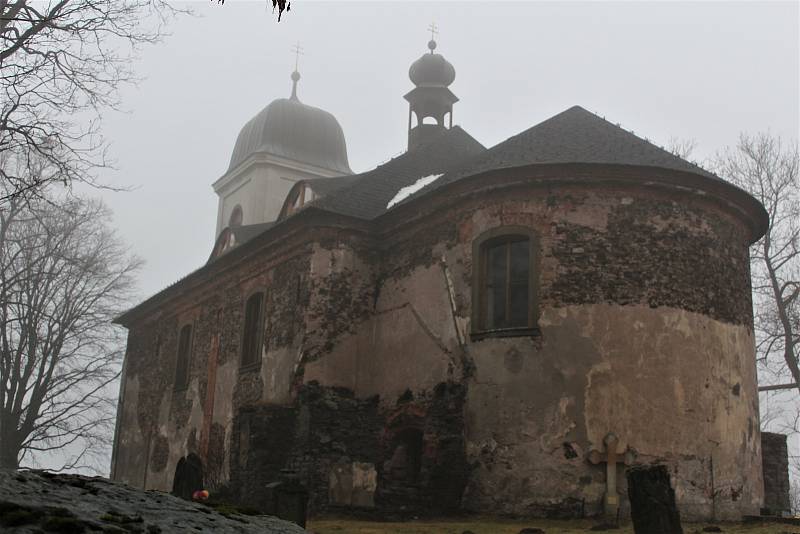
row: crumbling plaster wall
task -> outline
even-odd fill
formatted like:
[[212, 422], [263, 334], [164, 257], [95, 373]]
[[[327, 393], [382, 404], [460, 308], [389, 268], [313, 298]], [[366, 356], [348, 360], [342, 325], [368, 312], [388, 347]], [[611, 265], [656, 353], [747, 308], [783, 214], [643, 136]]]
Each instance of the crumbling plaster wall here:
[[[479, 511], [537, 515], [572, 515], [598, 511], [604, 491], [605, 468], [587, 463], [586, 455], [612, 430], [634, 452], [636, 462], [664, 462], [670, 466], [679, 503], [685, 516], [730, 517], [757, 512], [762, 495], [746, 232], [744, 225], [709, 199], [647, 187], [591, 187], [567, 185], [551, 188], [526, 185], [462, 197], [422, 218], [385, 231], [377, 243], [355, 231], [321, 229], [291, 252], [261, 254], [170, 302], [157, 313], [131, 328], [117, 476], [138, 485], [169, 490], [177, 459], [208, 444], [205, 461], [216, 465], [220, 480], [248, 478], [255, 486], [273, 479], [282, 464], [298, 467], [314, 487], [316, 509], [325, 507], [329, 471], [355, 465], [369, 479], [377, 474], [374, 500], [390, 499], [391, 487], [381, 486], [381, 471], [397, 416], [411, 409], [424, 436], [428, 490], [440, 478], [456, 482], [446, 488], [448, 504]], [[538, 335], [530, 337], [471, 341], [472, 242], [487, 230], [509, 225], [532, 227], [540, 239]], [[242, 372], [238, 365], [243, 304], [249, 292], [261, 288], [267, 290], [263, 364], [255, 371]], [[190, 385], [186, 392], [172, 392], [178, 329], [188, 319], [196, 321]], [[215, 438], [205, 437], [203, 412], [214, 336], [219, 340], [212, 430]], [[273, 434], [273, 422], [290, 438], [273, 463], [256, 460], [281, 445], [258, 439]], [[436, 390], [460, 385], [458, 401], [436, 404]], [[234, 423], [243, 412], [258, 414], [258, 425]], [[267, 465], [261, 474], [250, 470], [248, 462]], [[302, 393], [309, 388], [322, 391], [314, 400]]]
[[[380, 395], [383, 403], [390, 403], [407, 388], [422, 393], [442, 381], [462, 380], [468, 385], [465, 434], [468, 459], [472, 467], [462, 506], [472, 510], [537, 515], [564, 515], [599, 512], [605, 488], [605, 466], [588, 464], [586, 457], [590, 449], [604, 450], [603, 437], [610, 431], [621, 437], [620, 453], [629, 447], [637, 462], [663, 462], [670, 466], [679, 504], [686, 517], [732, 517], [757, 512], [762, 498], [755, 371], [746, 226], [710, 199], [646, 187], [565, 187], [525, 187], [459, 200], [426, 219], [388, 232], [377, 276], [372, 313], [365, 313], [359, 325], [342, 334], [323, 356], [305, 365], [305, 380], [350, 388], [359, 396]], [[472, 241], [489, 229], [514, 224], [533, 228], [540, 238], [539, 291], [540, 335], [470, 342]]]
[[670, 465], [678, 502], [685, 517], [711, 517], [713, 505], [717, 517], [734, 517], [758, 508], [760, 470], [752, 353], [752, 337], [746, 329], [713, 321], [702, 315], [678, 310], [655, 309], [645, 306], [599, 304], [545, 309], [541, 315], [542, 341], [523, 343], [509, 339], [482, 341], [480, 350], [473, 350], [476, 372], [468, 394], [468, 440], [470, 456], [479, 462], [468, 492], [467, 505], [481, 510], [493, 506], [510, 513], [549, 513], [584, 500], [587, 513], [598, 512], [605, 489], [605, 471], [602, 465], [594, 466], [585, 461], [590, 449], [604, 450], [603, 439], [609, 431], [620, 437], [619, 453], [631, 448], [635, 462], [662, 462]]
[[[190, 453], [198, 454], [203, 460], [206, 482], [211, 489], [223, 488], [231, 479], [230, 453], [234, 416], [244, 407], [262, 403], [291, 403], [291, 389], [299, 363], [304, 311], [309, 297], [307, 278], [311, 250], [308, 244], [293, 248], [289, 242], [285, 250], [267, 257], [254, 257], [170, 301], [130, 327], [125, 382], [120, 386], [126, 388], [119, 429], [116, 477], [128, 483], [150, 489], [171, 490], [176, 463]], [[240, 356], [244, 304], [248, 296], [257, 291], [266, 292], [262, 365], [241, 369]], [[174, 387], [178, 330], [185, 324], [193, 324], [193, 334], [188, 386], [176, 391]]]
[[334, 330], [335, 335], [328, 351], [305, 364], [304, 378], [306, 382], [316, 381], [325, 385], [349, 388], [360, 397], [379, 395], [390, 405], [409, 388], [418, 391], [432, 390], [436, 384], [460, 378], [458, 359], [453, 356], [458, 353], [459, 344], [452, 317], [447, 292], [442, 290], [446, 281], [439, 265], [420, 267], [411, 280], [391, 281], [382, 282], [378, 291], [373, 284], [361, 286], [364, 304], [354, 311], [352, 306], [342, 305], [328, 301], [321, 303], [322, 307], [351, 320], [347, 327]]

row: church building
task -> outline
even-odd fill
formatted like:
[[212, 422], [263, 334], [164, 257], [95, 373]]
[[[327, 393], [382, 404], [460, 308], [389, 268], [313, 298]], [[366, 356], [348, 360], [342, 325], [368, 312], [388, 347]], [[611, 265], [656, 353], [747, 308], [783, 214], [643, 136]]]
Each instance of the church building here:
[[296, 70], [290, 97], [273, 100], [241, 129], [227, 171], [212, 185], [219, 198], [216, 237], [207, 263], [116, 319], [129, 330], [112, 463], [112, 478], [138, 487], [171, 491], [194, 485], [250, 506], [265, 509], [269, 484], [291, 469], [310, 492], [310, 513], [350, 510], [409, 514], [473, 512], [527, 516], [578, 517], [629, 511], [624, 472], [633, 465], [667, 465], [683, 519], [732, 519], [758, 513], [764, 498], [748, 248], [768, 228], [766, 210], [745, 191], [576, 105], [488, 149], [453, 121], [455, 68], [428, 42], [428, 51], [411, 65], [407, 151], [370, 171], [354, 174], [349, 165], [344, 132], [333, 114], [301, 101]]

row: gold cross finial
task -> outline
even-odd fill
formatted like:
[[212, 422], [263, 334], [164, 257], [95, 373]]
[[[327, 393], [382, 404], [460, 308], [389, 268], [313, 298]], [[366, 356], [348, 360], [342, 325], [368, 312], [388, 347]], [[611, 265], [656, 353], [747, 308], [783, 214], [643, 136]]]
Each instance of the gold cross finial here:
[[298, 69], [299, 63], [299, 59], [300, 55], [304, 55], [303, 49], [300, 45], [299, 41], [292, 47], [291, 51], [295, 53], [295, 71], [299, 70]]
[[435, 23], [436, 22], [432, 22], [429, 26], [428, 29], [431, 33], [431, 40], [435, 40], [435, 35], [438, 34], [438, 28]]

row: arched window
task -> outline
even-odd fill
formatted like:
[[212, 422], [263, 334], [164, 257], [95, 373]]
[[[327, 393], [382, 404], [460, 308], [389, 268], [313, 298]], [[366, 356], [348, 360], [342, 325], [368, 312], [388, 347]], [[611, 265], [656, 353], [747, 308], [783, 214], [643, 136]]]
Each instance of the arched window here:
[[290, 193], [286, 207], [286, 215], [290, 215], [301, 209], [306, 204], [313, 201], [318, 197], [312, 188], [308, 185], [304, 183], [300, 183], [300, 185], [295, 186]]
[[261, 361], [261, 354], [263, 314], [263, 306], [264, 294], [260, 292], [251, 295], [246, 301], [244, 323], [242, 346], [241, 363], [242, 367], [246, 367], [257, 366]]
[[536, 284], [536, 257], [538, 250], [538, 242], [532, 232], [525, 228], [510, 227], [496, 229], [486, 233], [477, 240], [473, 248], [473, 338], [489, 335], [530, 335], [536, 324], [537, 305]]
[[241, 226], [243, 221], [243, 211], [240, 205], [237, 204], [233, 209], [230, 216], [228, 226], [232, 228], [235, 227]]
[[181, 328], [179, 334], [177, 359], [174, 386], [175, 390], [181, 390], [186, 388], [188, 384], [192, 338], [192, 326], [189, 323]]

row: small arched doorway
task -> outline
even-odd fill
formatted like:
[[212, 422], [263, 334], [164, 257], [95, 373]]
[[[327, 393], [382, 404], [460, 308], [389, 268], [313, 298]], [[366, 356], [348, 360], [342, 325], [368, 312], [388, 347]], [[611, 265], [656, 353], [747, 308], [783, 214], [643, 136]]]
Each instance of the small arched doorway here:
[[405, 507], [417, 508], [424, 505], [427, 482], [424, 461], [424, 438], [423, 431], [416, 427], [404, 427], [393, 432], [384, 443], [384, 458], [378, 473], [378, 486], [376, 496], [377, 503], [391, 507]]
[[415, 484], [418, 480], [422, 464], [423, 434], [421, 430], [416, 428], [406, 428], [396, 433], [393, 437], [391, 444], [391, 449], [392, 455], [389, 462], [390, 470], [387, 474], [393, 482], [401, 484]]
[[187, 500], [191, 500], [194, 491], [203, 489], [203, 471], [202, 462], [198, 456], [192, 453], [178, 461], [173, 482], [172, 494]]

